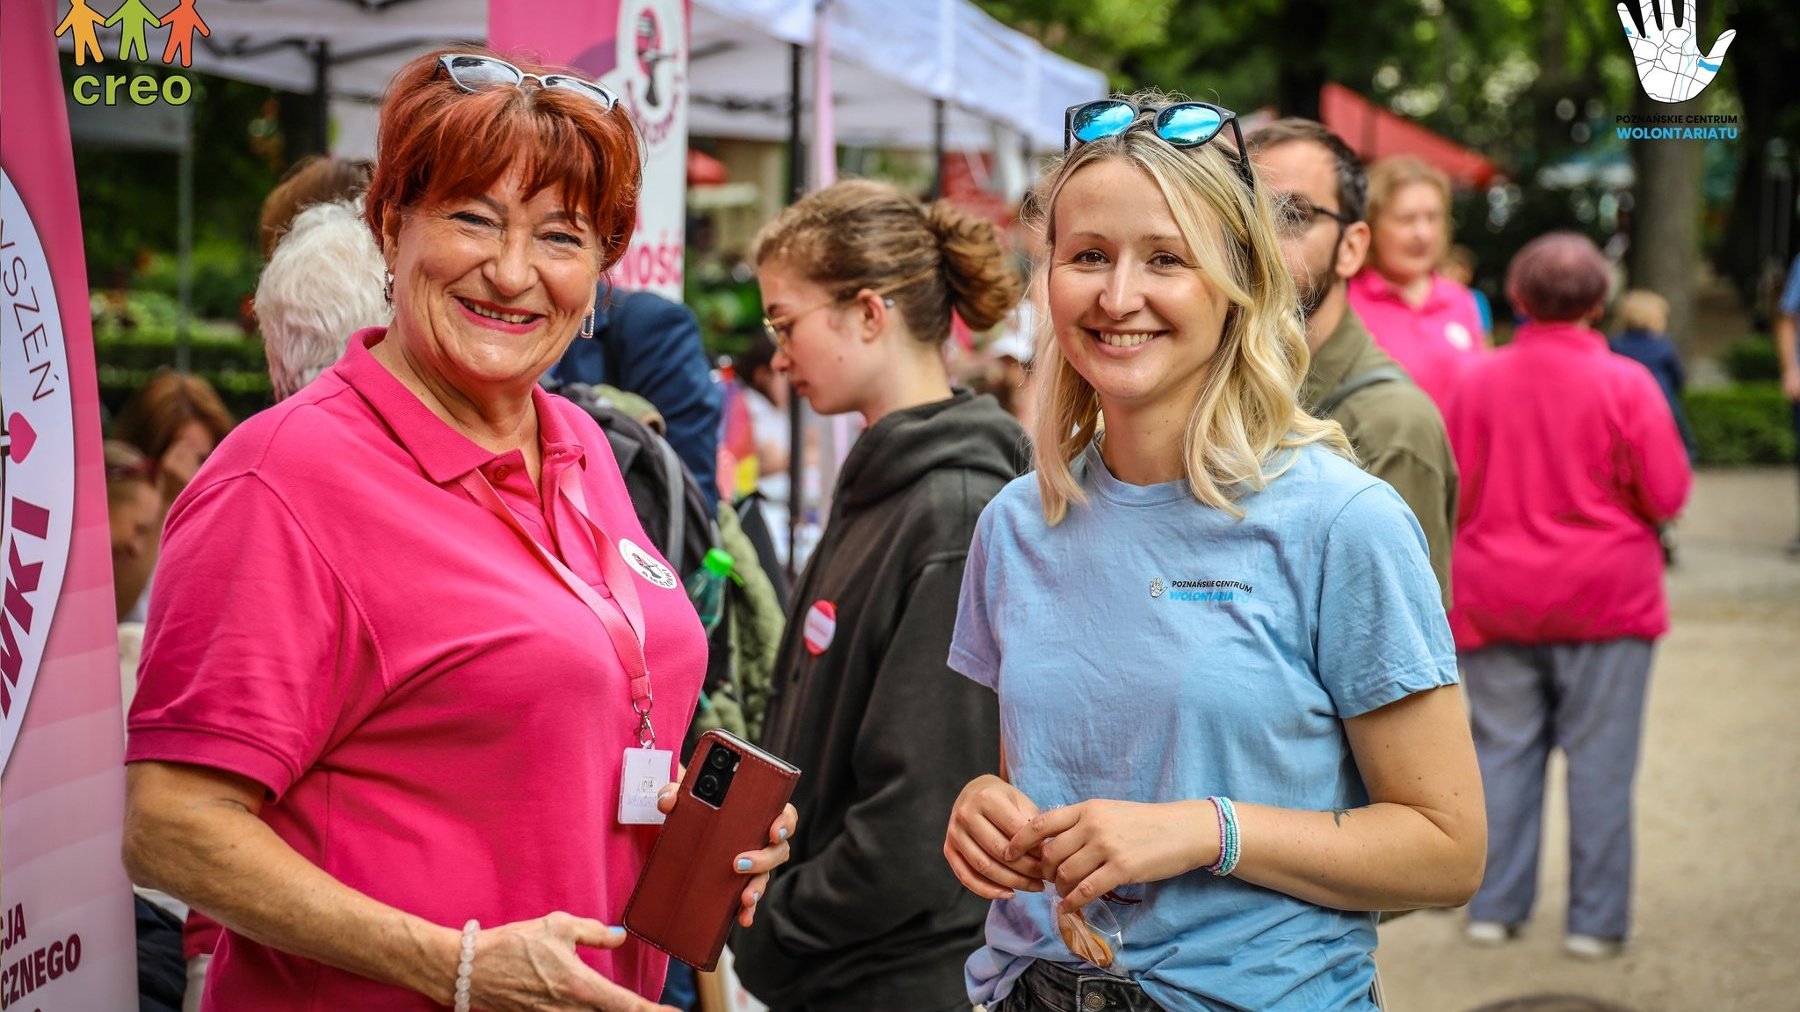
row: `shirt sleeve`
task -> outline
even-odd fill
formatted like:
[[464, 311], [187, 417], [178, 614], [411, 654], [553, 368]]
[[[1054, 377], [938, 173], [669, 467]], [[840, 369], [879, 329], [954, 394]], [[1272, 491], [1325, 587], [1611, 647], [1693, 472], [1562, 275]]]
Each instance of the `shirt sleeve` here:
[[1450, 474], [1405, 447], [1395, 447], [1364, 462], [1364, 470], [1392, 486], [1415, 517], [1424, 535], [1431, 567], [1439, 585], [1446, 609], [1450, 599], [1450, 555], [1454, 539], [1457, 480], [1447, 446], [1443, 450], [1443, 465], [1453, 468]]
[[610, 379], [615, 386], [647, 398], [665, 418], [667, 439], [703, 490], [716, 497], [716, 475], [719, 432], [724, 403], [723, 390], [713, 381], [696, 316], [685, 306], [657, 296], [633, 293], [613, 309], [609, 326], [599, 340], [615, 343], [614, 352], [621, 360], [619, 375]]
[[1800, 256], [1797, 256], [1791, 266], [1780, 303], [1780, 309], [1782, 314], [1790, 316], [1800, 316]]
[[1438, 586], [1428, 562], [1422, 530], [1393, 489], [1383, 482], [1360, 491], [1341, 509], [1328, 530], [1323, 558], [1317, 639], [1318, 674], [1342, 718], [1356, 717], [1420, 691], [1458, 682], [1455, 653]]
[[355, 725], [383, 694], [380, 666], [357, 610], [325, 560], [280, 497], [256, 475], [248, 474], [221, 480], [176, 505], [165, 533], [136, 695], [128, 721], [127, 761], [172, 761], [218, 768], [258, 781], [277, 799], [322, 755], [334, 738]]
[[951, 669], [990, 689], [998, 690], [1000, 651], [991, 623], [988, 604], [990, 596], [990, 579], [987, 548], [991, 535], [993, 508], [991, 502], [978, 521], [964, 569], [954, 629], [950, 645], [948, 664]]

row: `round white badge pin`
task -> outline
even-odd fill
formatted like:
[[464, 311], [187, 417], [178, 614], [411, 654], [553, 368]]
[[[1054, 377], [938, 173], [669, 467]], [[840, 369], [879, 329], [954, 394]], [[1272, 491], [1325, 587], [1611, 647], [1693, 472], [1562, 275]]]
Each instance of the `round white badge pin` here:
[[649, 553], [628, 539], [620, 539], [618, 543], [619, 550], [629, 566], [639, 575], [648, 581], [664, 589], [674, 589], [679, 583], [674, 573]]
[[803, 630], [803, 640], [808, 652], [815, 656], [822, 655], [835, 638], [836, 622], [835, 604], [826, 600], [818, 600], [810, 607], [806, 615]]

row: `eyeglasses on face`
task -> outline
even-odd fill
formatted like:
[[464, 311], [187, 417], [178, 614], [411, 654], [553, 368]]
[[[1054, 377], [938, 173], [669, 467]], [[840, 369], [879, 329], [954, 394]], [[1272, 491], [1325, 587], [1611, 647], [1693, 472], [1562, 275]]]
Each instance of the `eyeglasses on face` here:
[[1285, 237], [1293, 237], [1305, 234], [1320, 216], [1338, 222], [1341, 229], [1355, 222], [1355, 218], [1345, 213], [1316, 205], [1304, 197], [1294, 194], [1275, 194], [1275, 218], [1277, 227]]
[[820, 309], [840, 303], [847, 298], [843, 295], [837, 295], [808, 307], [774, 318], [763, 316], [762, 321], [764, 331], [780, 350], [786, 351], [791, 343], [793, 326], [801, 318]]
[[1157, 137], [1177, 148], [1194, 148], [1211, 141], [1229, 124], [1238, 150], [1237, 165], [1241, 177], [1252, 192], [1257, 188], [1236, 113], [1217, 105], [1194, 101], [1180, 102], [1163, 107], [1141, 106], [1125, 99], [1104, 99], [1070, 106], [1065, 112], [1065, 156], [1078, 143], [1087, 143], [1124, 134], [1146, 113], [1154, 113], [1150, 128]]
[[533, 81], [542, 89], [571, 91], [599, 104], [606, 111], [614, 110], [618, 101], [617, 96], [602, 85], [582, 78], [564, 74], [539, 75], [525, 72], [504, 60], [475, 54], [443, 54], [438, 61], [439, 66], [455, 85], [464, 92], [475, 93], [500, 87], [522, 87], [526, 81]]

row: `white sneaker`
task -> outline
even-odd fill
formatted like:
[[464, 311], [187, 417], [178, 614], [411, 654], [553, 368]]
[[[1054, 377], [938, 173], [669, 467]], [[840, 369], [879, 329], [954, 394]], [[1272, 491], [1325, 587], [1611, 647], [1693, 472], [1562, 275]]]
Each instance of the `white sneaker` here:
[[1569, 956], [1588, 961], [1602, 961], [1617, 957], [1623, 952], [1624, 944], [1622, 940], [1602, 938], [1594, 936], [1578, 934], [1570, 934], [1564, 940], [1564, 950]]
[[1465, 938], [1472, 944], [1490, 947], [1504, 945], [1516, 938], [1518, 931], [1516, 926], [1494, 921], [1470, 920], [1464, 930]]

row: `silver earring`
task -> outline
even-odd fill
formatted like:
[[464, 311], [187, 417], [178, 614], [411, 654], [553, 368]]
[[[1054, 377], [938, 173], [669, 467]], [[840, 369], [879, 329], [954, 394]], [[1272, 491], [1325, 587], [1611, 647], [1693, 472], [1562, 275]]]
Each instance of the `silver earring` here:
[[596, 321], [594, 312], [590, 311], [585, 317], [577, 335], [580, 339], [593, 339]]
[[384, 270], [384, 298], [387, 304], [391, 306], [393, 303], [393, 293], [394, 277], [392, 273]]

